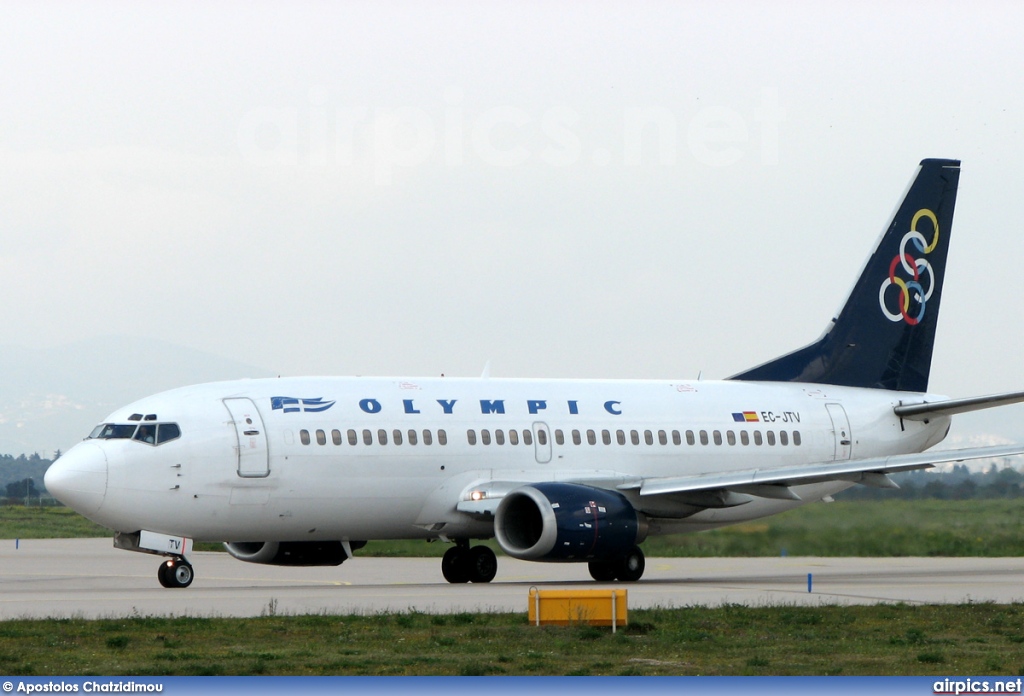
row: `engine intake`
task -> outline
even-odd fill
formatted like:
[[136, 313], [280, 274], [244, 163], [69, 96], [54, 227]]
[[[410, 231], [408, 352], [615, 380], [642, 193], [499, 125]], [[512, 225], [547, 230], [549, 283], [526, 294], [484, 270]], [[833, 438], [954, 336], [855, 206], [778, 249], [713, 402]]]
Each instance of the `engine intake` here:
[[619, 557], [646, 537], [646, 523], [624, 496], [616, 492], [584, 485], [552, 482], [523, 486], [506, 494], [497, 508], [494, 527], [497, 540], [503, 551], [510, 556], [524, 560], [573, 562]]
[[[303, 541], [301, 542], [228, 542], [223, 545], [231, 556], [239, 560], [252, 563], [285, 566], [337, 566], [349, 558], [341, 541]], [[365, 542], [350, 542], [350, 548], [357, 549], [365, 545]]]

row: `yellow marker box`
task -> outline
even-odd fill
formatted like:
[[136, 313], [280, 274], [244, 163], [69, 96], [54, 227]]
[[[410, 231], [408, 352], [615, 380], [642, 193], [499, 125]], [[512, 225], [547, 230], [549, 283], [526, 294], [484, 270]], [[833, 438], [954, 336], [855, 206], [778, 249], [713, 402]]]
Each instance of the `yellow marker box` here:
[[528, 614], [530, 622], [535, 625], [566, 625], [583, 624], [599, 626], [611, 626], [614, 633], [618, 626], [628, 625], [627, 590], [623, 589], [579, 590], [541, 590], [537, 588], [530, 588]]

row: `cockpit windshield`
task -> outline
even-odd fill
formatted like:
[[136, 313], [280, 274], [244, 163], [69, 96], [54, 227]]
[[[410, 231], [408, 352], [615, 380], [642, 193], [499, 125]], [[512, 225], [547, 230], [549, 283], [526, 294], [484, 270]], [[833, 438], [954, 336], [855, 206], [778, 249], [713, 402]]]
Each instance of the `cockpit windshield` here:
[[158, 445], [178, 438], [182, 435], [179, 426], [174, 423], [147, 423], [140, 424], [123, 424], [107, 423], [96, 426], [87, 439], [130, 439], [152, 445]]
[[111, 424], [99, 424], [90, 434], [89, 439], [130, 439], [134, 434], [138, 424]]

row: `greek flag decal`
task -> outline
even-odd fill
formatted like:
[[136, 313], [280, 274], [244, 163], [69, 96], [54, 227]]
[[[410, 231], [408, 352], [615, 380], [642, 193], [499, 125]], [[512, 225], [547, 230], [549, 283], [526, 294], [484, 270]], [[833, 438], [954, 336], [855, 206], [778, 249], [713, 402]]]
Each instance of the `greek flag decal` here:
[[337, 402], [333, 401], [324, 401], [322, 397], [314, 398], [299, 398], [279, 396], [273, 396], [271, 400], [273, 410], [283, 410], [284, 413], [307, 412], [322, 412], [328, 410]]

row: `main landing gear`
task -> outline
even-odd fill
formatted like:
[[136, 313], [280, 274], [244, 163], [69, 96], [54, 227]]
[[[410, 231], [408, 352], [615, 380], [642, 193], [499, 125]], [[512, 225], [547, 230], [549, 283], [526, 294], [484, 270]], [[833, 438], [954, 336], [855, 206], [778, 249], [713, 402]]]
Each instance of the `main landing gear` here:
[[494, 552], [486, 546], [478, 546], [470, 548], [468, 540], [456, 540], [456, 545], [446, 551], [442, 559], [441, 567], [443, 575], [449, 583], [488, 583], [495, 577], [497, 569], [497, 561]]
[[165, 561], [159, 566], [157, 576], [161, 585], [166, 588], [186, 588], [191, 584], [194, 578], [194, 571], [192, 566], [185, 558], [175, 557]]
[[590, 573], [593, 579], [600, 582], [618, 581], [623, 582], [634, 582], [640, 579], [645, 569], [645, 556], [639, 547], [633, 547], [625, 555], [613, 560], [603, 561], [591, 561], [588, 565]]

